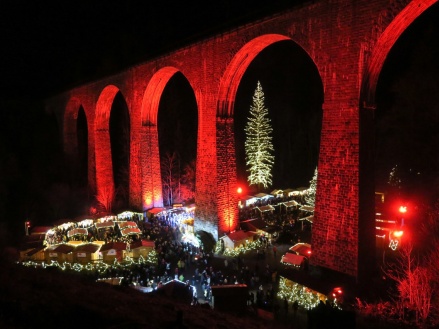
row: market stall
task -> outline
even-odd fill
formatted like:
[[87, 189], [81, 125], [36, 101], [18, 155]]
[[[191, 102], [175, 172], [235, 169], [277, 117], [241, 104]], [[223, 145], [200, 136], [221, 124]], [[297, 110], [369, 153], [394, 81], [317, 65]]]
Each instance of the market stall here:
[[72, 252], [74, 249], [74, 247], [68, 244], [57, 244], [59, 245], [54, 245], [50, 246], [45, 249], [45, 260], [47, 263], [51, 263], [52, 261], [56, 261], [59, 263], [67, 262], [71, 262], [73, 261], [73, 257]]
[[100, 251], [102, 255], [103, 261], [108, 264], [113, 264], [116, 258], [118, 261], [122, 261], [125, 258], [126, 254], [127, 244], [123, 242], [111, 242], [103, 245], [100, 249]]
[[287, 267], [291, 267], [297, 269], [301, 269], [304, 264], [304, 257], [300, 255], [298, 255], [294, 253], [287, 253], [282, 256], [281, 263], [287, 266]]
[[249, 242], [254, 240], [255, 236], [257, 236], [257, 232], [253, 232], [238, 230], [240, 231], [235, 231], [224, 236], [220, 238], [223, 242], [226, 249], [234, 249], [243, 245], [245, 245]]
[[99, 250], [101, 246], [97, 244], [89, 243], [85, 244], [82, 244], [77, 246], [73, 251], [73, 260], [78, 263], [82, 264], [86, 264], [95, 261], [99, 261]]
[[147, 258], [149, 253], [155, 249], [155, 243], [154, 241], [146, 240], [139, 240], [130, 244], [131, 254], [132, 254], [132, 258], [137, 259], [141, 256], [146, 259]]

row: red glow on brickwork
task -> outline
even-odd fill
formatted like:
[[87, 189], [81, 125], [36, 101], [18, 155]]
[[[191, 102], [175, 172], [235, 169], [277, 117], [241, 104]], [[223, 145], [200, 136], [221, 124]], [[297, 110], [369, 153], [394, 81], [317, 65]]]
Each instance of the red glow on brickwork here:
[[141, 114], [142, 122], [141, 162], [142, 170], [142, 206], [144, 210], [154, 207], [163, 207], [163, 197], [160, 166], [160, 161], [159, 146], [157, 124], [158, 111], [161, 97], [166, 86], [169, 81], [178, 70], [172, 67], [166, 67], [159, 70], [151, 79], [146, 89], [143, 97]]
[[220, 141], [217, 146], [217, 178], [218, 184], [221, 188], [218, 189], [218, 230], [220, 235], [235, 230], [238, 224], [238, 206], [236, 162], [235, 145], [233, 125], [234, 102], [238, 88], [244, 74], [251, 63], [259, 53], [267, 47], [277, 42], [290, 39], [284, 36], [275, 34], [268, 34], [254, 38], [243, 46], [234, 57], [228, 66], [221, 80], [218, 99], [217, 114], [217, 141]]
[[[109, 123], [110, 113], [113, 101], [119, 90], [116, 86], [110, 85], [103, 90], [98, 100], [96, 107], [95, 130], [95, 148], [96, 168], [97, 196], [98, 200], [102, 205], [107, 206], [111, 204], [115, 189], [114, 185], [110, 138], [109, 127]], [[109, 211], [112, 209], [107, 209], [105, 210]]]
[[178, 70], [173, 67], [165, 67], [156, 72], [150, 81], [148, 85], [143, 98], [142, 109], [142, 125], [157, 125], [157, 119], [160, 100], [164, 90], [169, 81]]
[[364, 100], [370, 104], [365, 104], [366, 106], [374, 103], [374, 99], [375, 91], [379, 76], [388, 54], [398, 39], [407, 28], [417, 18], [426, 10], [431, 6], [437, 2], [437, 0], [413, 0], [407, 4], [407, 5], [395, 18], [387, 27], [381, 35], [374, 47], [369, 64], [365, 74], [363, 91], [364, 89], [366, 100]]
[[77, 124], [78, 112], [81, 105], [80, 101], [76, 98], [72, 98], [69, 102], [66, 108], [64, 115], [64, 150], [65, 154], [69, 157], [73, 156], [73, 157], [77, 155], [78, 150], [77, 139]]
[[285, 36], [274, 34], [267, 34], [256, 38], [247, 43], [234, 57], [227, 68], [222, 78], [218, 100], [218, 115], [221, 117], [233, 117], [234, 109], [234, 102], [238, 88], [244, 74], [251, 63], [260, 52], [273, 43], [285, 40], [292, 40]]
[[[79, 167], [71, 169], [78, 170], [80, 165], [78, 162], [80, 155], [80, 145], [78, 145], [78, 116], [82, 106], [81, 101], [76, 97], [72, 97], [68, 102], [64, 112], [63, 125], [64, 129], [63, 136], [63, 141], [64, 153], [68, 164]], [[90, 121], [86, 111], [84, 109], [84, 113], [87, 126], [87, 134], [88, 140], [86, 141], [87, 146], [81, 145], [88, 149], [87, 156], [88, 156], [87, 163], [87, 185], [91, 190], [95, 190], [94, 154], [93, 152], [94, 148], [94, 135], [89, 133], [90, 129], [89, 127]]]
[[[336, 5], [326, 1], [318, 1], [201, 41], [174, 52], [157, 57], [114, 76], [76, 88], [48, 101], [51, 106], [64, 109], [64, 142], [66, 154], [76, 153], [75, 125], [78, 108], [83, 105], [87, 118], [89, 145], [89, 184], [96, 184], [99, 195], [108, 196], [114, 187], [109, 134], [109, 118], [113, 100], [119, 89], [111, 84], [118, 84], [126, 97], [131, 120], [131, 157], [137, 159], [130, 162], [130, 174], [142, 181], [129, 193], [139, 193], [134, 197], [146, 209], [163, 205], [157, 130], [157, 117], [160, 100], [166, 85], [176, 72], [185, 72], [194, 91], [198, 108], [198, 122], [196, 192], [196, 223], [203, 221], [200, 228], [210, 232], [217, 238], [216, 230], [227, 232], [237, 224], [237, 181], [233, 126], [235, 100], [238, 88], [249, 66], [259, 53], [272, 44], [289, 40], [301, 46], [315, 64], [321, 78], [324, 98], [322, 130], [318, 166], [318, 186], [312, 236], [313, 251], [310, 260], [311, 264], [328, 268], [357, 277], [365, 255], [372, 254], [369, 249], [360, 248], [369, 237], [363, 226], [362, 201], [369, 196], [362, 185], [361, 150], [374, 151], [364, 146], [365, 140], [373, 134], [368, 125], [363, 125], [362, 133], [364, 137], [360, 138], [361, 107], [374, 108], [374, 95], [379, 75], [390, 50], [406, 28], [437, 0], [365, 1], [342, 0]], [[410, 206], [408, 215], [414, 212]]]

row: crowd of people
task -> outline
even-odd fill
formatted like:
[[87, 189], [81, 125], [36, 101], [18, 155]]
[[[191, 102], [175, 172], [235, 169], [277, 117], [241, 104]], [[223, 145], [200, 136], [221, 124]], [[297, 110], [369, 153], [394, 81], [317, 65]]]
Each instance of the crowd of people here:
[[248, 305], [260, 308], [273, 308], [275, 297], [273, 289], [277, 276], [277, 271], [264, 262], [264, 254], [271, 251], [271, 245], [267, 240], [257, 254], [263, 257], [256, 257], [256, 261], [249, 265], [241, 256], [233, 257], [223, 257], [219, 263], [219, 257], [214, 257], [213, 250], [207, 252], [201, 244], [185, 243], [182, 239], [187, 221], [193, 218], [193, 213], [180, 210], [164, 211], [151, 217], [119, 218], [108, 218], [100, 221], [101, 225], [87, 222], [70, 223], [54, 227], [46, 237], [47, 243], [51, 244], [65, 242], [77, 236], [69, 237], [69, 232], [74, 229], [81, 228], [87, 229], [88, 234], [81, 237], [85, 241], [101, 240], [106, 242], [115, 241], [131, 242], [126, 240], [127, 236], [121, 236], [118, 223], [127, 220], [135, 222], [141, 232], [133, 238], [154, 241], [157, 263], [135, 263], [128, 267], [122, 266], [118, 267], [110, 266], [104, 271], [95, 271], [92, 275], [95, 280], [114, 277], [122, 277], [121, 285], [141, 286], [153, 291], [170, 281], [177, 280], [183, 282], [194, 290], [194, 298], [191, 304], [198, 304], [201, 299], [205, 303], [212, 302], [212, 286], [245, 284], [249, 287]]

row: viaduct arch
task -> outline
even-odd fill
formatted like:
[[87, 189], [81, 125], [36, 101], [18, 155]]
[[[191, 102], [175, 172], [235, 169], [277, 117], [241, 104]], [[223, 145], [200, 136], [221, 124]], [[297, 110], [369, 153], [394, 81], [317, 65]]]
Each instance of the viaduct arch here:
[[366, 282], [374, 256], [374, 215], [373, 158], [373, 112], [375, 108], [375, 91], [379, 75], [390, 49], [408, 26], [438, 0], [404, 0], [390, 2], [386, 0], [340, 0], [333, 2], [319, 0], [298, 6], [269, 17], [199, 41], [130, 68], [120, 73], [67, 91], [47, 100], [47, 107], [56, 113], [62, 125], [64, 149], [67, 156], [75, 156], [75, 123], [80, 105], [86, 114], [88, 131], [88, 184], [99, 194], [115, 185], [110, 179], [111, 166], [107, 162], [111, 158], [108, 133], [108, 119], [112, 101], [117, 92], [121, 92], [128, 106], [130, 118], [130, 168], [129, 173], [130, 205], [143, 210], [163, 205], [158, 158], [157, 111], [161, 95], [166, 84], [176, 72], [181, 72], [193, 88], [198, 109], [196, 200], [196, 229], [208, 231], [216, 238], [237, 225], [236, 196], [236, 160], [234, 154], [233, 126], [234, 98], [242, 76], [251, 62], [265, 47], [282, 40], [292, 40], [307, 53], [319, 72], [324, 92], [322, 128], [318, 166], [319, 171], [312, 237], [313, 251], [311, 263], [352, 276], [359, 282]]

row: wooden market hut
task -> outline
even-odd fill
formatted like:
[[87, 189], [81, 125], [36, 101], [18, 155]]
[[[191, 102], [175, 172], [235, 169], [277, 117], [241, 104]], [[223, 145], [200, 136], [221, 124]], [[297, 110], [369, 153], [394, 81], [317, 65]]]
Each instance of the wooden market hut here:
[[44, 242], [45, 236], [41, 234], [31, 234], [26, 236], [25, 237], [19, 247], [19, 259], [23, 261], [35, 260], [37, 256], [33, 253], [38, 251], [43, 250], [43, 255], [41, 260], [44, 260]]
[[267, 202], [271, 199], [275, 198], [274, 197], [273, 195], [264, 193], [259, 193], [254, 196], [258, 199], [256, 200], [258, 200], [262, 202], [262, 203]]
[[130, 248], [132, 256], [132, 258], [137, 260], [140, 256], [141, 256], [146, 259], [151, 251], [155, 249], [155, 242], [150, 240], [138, 240], [131, 243]]
[[39, 246], [34, 248], [33, 248], [25, 252], [20, 258], [23, 261], [31, 261], [40, 262], [45, 260], [45, 247], [42, 245]]
[[267, 205], [258, 207], [257, 208], [261, 213], [270, 212], [272, 213], [275, 209], [272, 205]]
[[243, 196], [238, 202], [238, 206], [241, 208], [246, 207], [248, 207], [254, 204], [258, 200], [255, 196], [245, 195], [247, 196]]
[[69, 230], [67, 233], [67, 236], [69, 240], [84, 240], [87, 238], [88, 234], [88, 230], [85, 228], [78, 228], [80, 227]]
[[73, 260], [78, 263], [82, 264], [86, 264], [92, 262], [99, 261], [99, 251], [101, 246], [99, 244], [87, 243], [88, 244], [83, 244], [79, 245], [74, 249], [73, 254]]
[[114, 229], [115, 224], [114, 221], [110, 220], [106, 221], [100, 222], [98, 222], [95, 223], [95, 225], [98, 236], [97, 235], [98, 240], [102, 240], [102, 242], [105, 238], [106, 233], [112, 233]]
[[260, 217], [262, 218], [269, 219], [272, 214], [274, 213], [275, 209], [276, 208], [271, 205], [266, 205], [257, 207], [256, 208], [259, 212]]
[[290, 201], [284, 202], [281, 203], [282, 207], [283, 206], [288, 210], [292, 210], [297, 209], [301, 206], [300, 205], [297, 201], [293, 200]]
[[121, 262], [124, 258], [126, 253], [127, 245], [126, 243], [122, 242], [110, 242], [101, 246], [100, 251], [102, 255], [103, 261], [108, 264], [110, 264], [114, 263], [115, 258], [116, 259]]
[[274, 233], [280, 231], [280, 228], [277, 227], [272, 225], [268, 225], [265, 221], [259, 218], [255, 218], [253, 219], [249, 219], [241, 222], [240, 225], [242, 230], [255, 232], [260, 235], [263, 235], [268, 238], [272, 238]]
[[73, 256], [72, 251], [73, 251], [75, 247], [71, 245], [67, 244], [56, 244], [58, 245], [53, 245], [46, 248], [45, 251], [45, 260], [47, 263], [51, 263], [53, 261], [57, 261], [58, 263], [71, 262], [73, 261]]
[[220, 238], [224, 243], [224, 247], [227, 249], [233, 249], [247, 244], [247, 242], [254, 241], [254, 239], [257, 234], [258, 233], [254, 232], [239, 230], [240, 231], [235, 231], [224, 236]]
[[289, 198], [293, 196], [295, 191], [295, 189], [289, 188], [284, 190], [283, 189], [284, 198]]
[[152, 208], [147, 211], [146, 216], [149, 220], [157, 216], [162, 212], [166, 210], [166, 208], [160, 207], [154, 207], [156, 208]]
[[272, 197], [278, 198], [282, 198], [284, 194], [282, 193], [284, 193], [283, 190], [279, 189], [277, 189], [270, 192], [270, 194], [274, 196]]
[[304, 261], [305, 257], [294, 253], [287, 253], [282, 256], [281, 263], [288, 267], [288, 268], [301, 269], [302, 269], [304, 265]]
[[307, 243], [296, 243], [295, 245], [289, 248], [289, 249], [291, 252], [305, 257], [308, 258], [311, 256], [311, 245]]
[[307, 192], [309, 188], [307, 187], [298, 187], [294, 189], [292, 193], [292, 196], [301, 196], [306, 195]]
[[124, 221], [126, 222], [121, 222], [117, 223], [118, 226], [121, 234], [122, 236], [131, 235], [137, 235], [139, 238], [141, 234], [142, 233], [137, 224], [133, 221]]
[[314, 206], [306, 205], [302, 205], [299, 209], [299, 210], [304, 212], [305, 213], [313, 213], [315, 208]]

